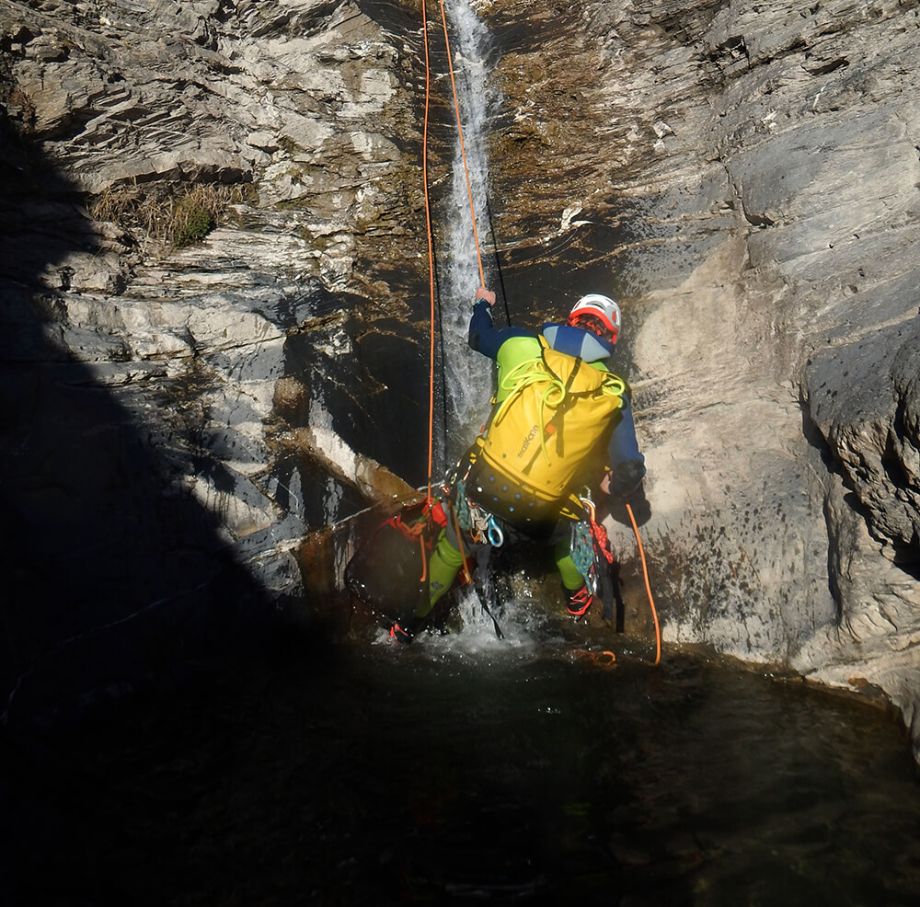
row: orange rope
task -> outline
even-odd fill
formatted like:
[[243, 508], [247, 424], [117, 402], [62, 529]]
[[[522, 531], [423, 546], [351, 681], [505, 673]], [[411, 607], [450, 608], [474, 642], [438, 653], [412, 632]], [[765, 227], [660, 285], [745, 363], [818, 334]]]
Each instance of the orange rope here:
[[469, 168], [465, 148], [464, 138], [458, 97], [448, 31], [444, 0], [439, 0], [440, 10], [447, 54], [448, 68], [452, 89], [454, 107], [469, 204], [472, 221], [472, 228], [476, 251], [480, 282], [480, 286], [486, 287], [476, 217]]
[[428, 438], [427, 479], [427, 502], [432, 502], [432, 487], [434, 432], [435, 368], [435, 313], [436, 301], [433, 240], [428, 175], [428, 142], [431, 80], [427, 20], [427, 0], [422, 0], [422, 20], [425, 55], [425, 103], [422, 158], [422, 173], [424, 192], [428, 253], [430, 318], [429, 381], [429, 415]]
[[449, 506], [450, 513], [453, 521], [453, 527], [457, 538], [458, 548], [462, 561], [462, 567], [464, 578], [467, 583], [471, 583], [472, 579], [467, 562], [465, 547], [463, 542], [462, 533], [455, 507], [451, 503]]
[[403, 522], [401, 518], [401, 514], [397, 514], [384, 522], [391, 526], [409, 539], [418, 539], [420, 546], [422, 569], [419, 581], [424, 583], [427, 579], [428, 573], [427, 553], [425, 533], [426, 524], [424, 521], [420, 521], [413, 525], [409, 525]]
[[422, 572], [418, 582], [425, 583], [428, 577], [428, 567], [426, 545], [424, 534], [420, 534], [419, 539], [422, 567]]
[[593, 666], [606, 670], [612, 669], [617, 666], [617, 658], [615, 653], [611, 650], [594, 651], [588, 650], [574, 650], [574, 658], [589, 660]]
[[657, 666], [660, 662], [661, 658], [661, 637], [659, 621], [650, 584], [647, 565], [637, 523], [630, 505], [626, 502], [626, 508], [636, 539], [642, 566], [646, 590], [654, 624], [656, 639], [656, 656], [654, 664]]

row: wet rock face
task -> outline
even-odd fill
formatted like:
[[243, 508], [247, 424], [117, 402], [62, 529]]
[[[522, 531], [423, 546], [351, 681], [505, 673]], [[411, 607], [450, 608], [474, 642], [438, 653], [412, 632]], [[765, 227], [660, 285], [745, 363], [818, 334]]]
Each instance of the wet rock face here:
[[[636, 389], [639, 434], [648, 460], [651, 517], [647, 529], [670, 639], [703, 640], [747, 659], [786, 661], [820, 679], [851, 686], [878, 684], [890, 693], [911, 724], [916, 710], [917, 636], [920, 625], [916, 388], [918, 193], [917, 77], [911, 61], [920, 42], [920, 5], [912, 1], [801, 3], [713, 2], [591, 3], [574, 8], [497, 1], [488, 5], [508, 49], [498, 66], [509, 115], [496, 141], [496, 195], [513, 200], [500, 214], [502, 239], [516, 244], [513, 261], [540, 274], [526, 289], [537, 295], [548, 280], [577, 293], [606, 287], [622, 300], [626, 326], [619, 353]], [[525, 205], [514, 194], [521, 182], [528, 188]], [[539, 176], [552, 161], [553, 180]]]

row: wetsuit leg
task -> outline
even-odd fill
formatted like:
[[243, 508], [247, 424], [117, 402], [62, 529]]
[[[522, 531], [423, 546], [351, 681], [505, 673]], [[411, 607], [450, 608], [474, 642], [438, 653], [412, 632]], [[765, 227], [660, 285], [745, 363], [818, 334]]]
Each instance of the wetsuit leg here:
[[427, 616], [437, 602], [451, 587], [462, 564], [463, 559], [457, 547], [450, 541], [446, 532], [442, 530], [438, 543], [429, 560], [429, 599], [427, 603], [423, 602], [416, 610], [415, 616], [421, 618]]
[[570, 592], [577, 591], [585, 584], [585, 579], [578, 570], [571, 556], [570, 541], [567, 533], [566, 537], [557, 537], [554, 548], [555, 561], [565, 588]]

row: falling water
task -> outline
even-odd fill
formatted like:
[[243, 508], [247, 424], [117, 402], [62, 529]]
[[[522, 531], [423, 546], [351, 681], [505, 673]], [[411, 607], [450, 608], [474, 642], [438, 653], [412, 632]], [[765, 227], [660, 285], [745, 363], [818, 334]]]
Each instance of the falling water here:
[[[472, 441], [486, 415], [491, 384], [491, 364], [468, 346], [467, 339], [471, 305], [480, 282], [475, 238], [459, 131], [455, 130], [452, 182], [446, 213], [447, 250], [441, 293], [448, 425], [444, 448], [449, 464], [458, 458]], [[489, 31], [475, 13], [473, 0], [455, 0], [447, 5], [455, 76], [457, 83], [465, 151], [474, 208], [481, 237], [486, 225], [489, 181], [487, 129], [499, 99], [489, 79], [492, 44]], [[444, 648], [473, 654], [491, 651], [498, 643], [491, 619], [485, 614], [476, 591], [471, 588], [460, 594], [456, 610], [463, 630], [441, 640]], [[510, 630], [512, 643], [501, 647], [506, 652], [531, 640], [527, 627], [517, 626]], [[489, 283], [488, 260], [484, 259], [485, 280]]]
[[[452, 188], [447, 204], [447, 251], [441, 289], [448, 419], [447, 456], [452, 461], [471, 443], [487, 411], [491, 375], [488, 362], [467, 347], [467, 334], [471, 305], [479, 280], [474, 236], [460, 144], [459, 133], [455, 139]], [[482, 232], [486, 224], [486, 201], [489, 179], [486, 137], [489, 120], [498, 103], [498, 95], [490, 84], [488, 63], [492, 46], [490, 33], [474, 12], [472, 0], [453, 0], [448, 8], [454, 67], [457, 80], [464, 139], [476, 217]]]

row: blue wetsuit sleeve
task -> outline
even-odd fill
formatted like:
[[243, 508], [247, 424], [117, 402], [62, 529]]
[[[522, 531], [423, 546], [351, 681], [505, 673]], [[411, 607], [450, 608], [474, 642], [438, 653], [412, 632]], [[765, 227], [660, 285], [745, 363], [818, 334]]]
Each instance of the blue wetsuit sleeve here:
[[630, 397], [626, 395], [623, 399], [623, 405], [619, 412], [620, 418], [611, 435], [608, 447], [609, 466], [613, 469], [615, 475], [617, 468], [627, 463], [634, 463], [641, 468], [644, 475], [644, 464], [645, 460], [639, 449], [635, 429], [632, 406]]
[[499, 349], [504, 342], [512, 337], [523, 336], [530, 336], [530, 332], [520, 328], [510, 327], [498, 329], [494, 327], [490, 305], [484, 300], [478, 300], [474, 305], [471, 319], [469, 324], [468, 343], [471, 348], [494, 360], [497, 359]]

